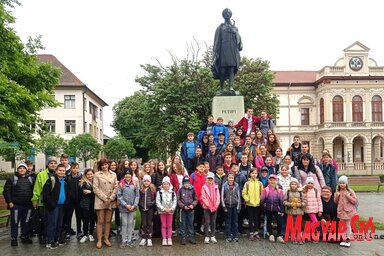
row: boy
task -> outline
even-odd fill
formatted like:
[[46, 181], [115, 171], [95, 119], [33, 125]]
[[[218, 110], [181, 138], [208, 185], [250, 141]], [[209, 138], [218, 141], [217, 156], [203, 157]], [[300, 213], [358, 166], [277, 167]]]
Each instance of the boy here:
[[33, 191], [34, 179], [30, 176], [27, 175], [27, 164], [22, 163], [17, 167], [17, 171], [13, 177], [8, 178], [5, 184], [3, 192], [4, 198], [11, 212], [11, 246], [18, 246], [18, 239], [17, 241], [18, 234], [18, 227], [20, 221], [21, 231], [21, 242], [27, 244], [33, 243], [29, 236], [31, 230], [28, 222], [31, 214], [32, 208], [31, 200], [33, 195]]
[[26, 166], [27, 164], [27, 170], [26, 175], [29, 176], [33, 177], [34, 180], [36, 180], [36, 175], [34, 171], [34, 165], [32, 161], [28, 160], [26, 161], [25, 162]]
[[66, 169], [66, 175], [69, 175], [71, 171], [71, 167], [69, 163], [69, 158], [67, 154], [62, 154], [60, 157], [60, 164], [64, 165]]
[[[205, 158], [202, 153], [202, 149], [201, 147], [197, 147], [195, 151], [195, 155], [193, 159], [192, 160], [192, 164], [191, 168], [193, 171], [197, 169], [196, 168], [199, 162], [203, 162], [205, 159]], [[187, 173], [190, 175], [191, 173], [192, 172]]]
[[[221, 191], [223, 183], [226, 181], [226, 175], [222, 166], [218, 166], [216, 169], [216, 172], [214, 178], [214, 182], [218, 185], [219, 191]], [[225, 219], [225, 215], [222, 207], [220, 203], [218, 210], [217, 211], [217, 219], [216, 223], [217, 229], [219, 233], [223, 233], [224, 232], [223, 225]]]
[[200, 145], [195, 141], [194, 140], [194, 134], [191, 132], [190, 131], [187, 135], [187, 140], [182, 143], [181, 152], [181, 157], [183, 161], [184, 165], [188, 171], [189, 174], [195, 170], [192, 167], [192, 160], [195, 156], [196, 148]]
[[222, 132], [219, 132], [218, 135], [218, 140], [219, 141], [215, 142], [216, 146], [216, 149], [219, 154], [222, 154], [224, 151], [226, 147], [225, 136], [226, 135]]
[[221, 132], [224, 136], [224, 142], [225, 144], [228, 143], [229, 138], [229, 134], [228, 130], [223, 124], [223, 119], [222, 117], [218, 117], [215, 125], [212, 129], [212, 133], [214, 136], [214, 141], [217, 143], [219, 139], [219, 134], [221, 134]]
[[[234, 174], [234, 179], [235, 181], [239, 186], [240, 191], [243, 191], [243, 188], [247, 180], [245, 176], [243, 174], [239, 173], [239, 167], [237, 164], [233, 163], [231, 165], [231, 170]], [[244, 231], [243, 224], [243, 220], [244, 220], [246, 216], [246, 213], [244, 201], [241, 197], [241, 209], [238, 216], [238, 232], [242, 235], [246, 235], [246, 232]]]
[[212, 128], [215, 126], [214, 119], [213, 115], [209, 115], [207, 121], [201, 128], [202, 131], [207, 131], [205, 132], [209, 135], [212, 134]]
[[325, 153], [322, 154], [322, 161], [319, 166], [323, 174], [326, 186], [332, 187], [331, 188], [333, 193], [336, 192], [336, 188], [338, 179], [337, 177], [336, 170], [335, 166], [331, 163], [331, 159], [332, 159], [330, 154], [325, 152]]
[[228, 131], [228, 132], [230, 135], [234, 133], [235, 129], [234, 124], [232, 119], [229, 119], [228, 121], [228, 125], [226, 125], [226, 127]]
[[180, 228], [181, 244], [184, 245], [186, 244], [186, 238], [188, 235], [190, 244], [196, 244], [193, 225], [194, 221], [194, 208], [197, 206], [198, 202], [194, 188], [191, 184], [188, 176], [184, 177], [182, 182], [183, 186], [177, 193], [177, 199], [178, 197], [177, 203], [181, 211], [181, 219]]
[[205, 160], [209, 162], [210, 170], [211, 172], [215, 172], [216, 167], [220, 165], [222, 165], [222, 159], [221, 155], [217, 152], [216, 147], [216, 145], [212, 143], [209, 147], [209, 151], [205, 159]]
[[204, 184], [205, 184], [206, 180], [206, 175], [204, 172], [204, 163], [200, 162], [197, 167], [196, 171], [190, 175], [190, 182], [193, 187], [195, 191], [198, 202], [198, 203], [194, 209], [194, 217], [195, 215], [194, 221], [197, 225], [196, 224], [196, 228], [201, 235], [202, 231], [201, 233], [199, 229], [201, 227], [202, 223], [203, 214], [203, 210], [201, 202], [201, 189]]
[[274, 127], [273, 121], [269, 118], [266, 112], [267, 111], [261, 111], [261, 114], [260, 119], [258, 123], [258, 129], [262, 132], [264, 139], [267, 139], [267, 133], [269, 129], [273, 131]]
[[241, 161], [239, 165], [239, 172], [243, 174], [246, 178], [248, 178], [250, 169], [252, 168], [252, 164], [248, 162], [248, 158], [247, 154], [242, 154], [240, 159]]
[[228, 153], [225, 153], [224, 158], [224, 165], [223, 163], [224, 172], [227, 173], [231, 170], [232, 158], [232, 154], [230, 152], [226, 152]]
[[237, 161], [240, 161], [241, 156], [243, 149], [243, 145], [242, 147], [240, 139], [237, 135], [234, 139], [234, 147], [237, 154], [236, 157]]
[[59, 242], [58, 242], [62, 227], [63, 221], [64, 206], [68, 200], [68, 187], [65, 178], [66, 167], [62, 164], [58, 164], [55, 175], [48, 178], [43, 188], [42, 194], [43, 200], [47, 213], [47, 248], [54, 249], [58, 247]]
[[299, 155], [301, 151], [301, 147], [300, 136], [296, 135], [293, 138], [293, 142], [289, 148], [288, 149], [286, 153], [286, 155], [290, 155], [292, 161], [295, 163], [299, 161], [298, 158]]
[[233, 241], [238, 242], [238, 214], [241, 209], [241, 201], [239, 185], [233, 181], [235, 176], [233, 172], [229, 172], [227, 176], [227, 181], [223, 185], [221, 192], [221, 205], [225, 214], [226, 212], [225, 227], [226, 241], [231, 242]]

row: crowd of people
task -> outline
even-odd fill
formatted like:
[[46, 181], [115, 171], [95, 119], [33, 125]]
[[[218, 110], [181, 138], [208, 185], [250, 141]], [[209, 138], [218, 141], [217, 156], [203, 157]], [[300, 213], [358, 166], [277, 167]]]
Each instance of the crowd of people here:
[[[195, 234], [203, 236], [205, 244], [217, 243], [216, 232], [224, 233], [226, 242], [239, 242], [240, 236], [247, 236], [250, 241], [259, 241], [265, 237], [272, 242], [286, 243], [284, 236], [287, 217], [303, 215], [313, 226], [319, 221], [344, 221], [347, 227], [344, 239], [339, 241], [341, 246], [350, 247], [351, 226], [349, 221], [356, 214], [357, 204], [356, 194], [348, 186], [348, 177], [337, 175], [338, 166], [326, 149], [317, 161], [310, 152], [308, 143], [300, 141], [300, 136], [294, 136], [293, 143], [284, 154], [274, 130], [273, 122], [264, 110], [258, 118], [250, 107], [245, 116], [235, 125], [231, 119], [227, 125], [223, 125], [223, 119], [219, 117], [215, 124], [211, 115], [195, 139], [195, 134], [191, 132], [181, 146], [180, 152], [173, 155], [169, 165], [164, 161], [153, 159], [140, 166], [138, 162], [125, 160], [115, 161], [100, 159], [95, 167], [86, 169], [80, 175], [78, 163], [68, 164], [68, 155], [62, 154], [59, 164], [55, 157], [48, 158], [46, 169], [35, 175], [32, 162], [20, 163], [15, 174], [6, 181], [3, 194], [11, 212], [11, 246], [17, 246], [19, 223], [21, 227], [21, 243], [32, 243], [32, 236], [37, 235], [41, 244], [53, 249], [71, 239], [75, 234], [80, 243], [96, 241], [96, 248], [111, 247], [110, 236], [116, 234], [110, 229], [113, 217], [121, 237], [120, 248], [135, 246], [134, 230], [138, 211], [140, 216], [140, 246], [153, 246], [152, 237], [160, 236], [163, 247], [173, 245], [172, 237], [177, 234], [182, 245], [196, 244]], [[76, 232], [72, 228], [73, 211], [76, 218]], [[299, 238], [292, 242], [300, 245], [306, 242]], [[93, 235], [96, 226], [96, 240]], [[271, 227], [276, 223], [276, 231]]]

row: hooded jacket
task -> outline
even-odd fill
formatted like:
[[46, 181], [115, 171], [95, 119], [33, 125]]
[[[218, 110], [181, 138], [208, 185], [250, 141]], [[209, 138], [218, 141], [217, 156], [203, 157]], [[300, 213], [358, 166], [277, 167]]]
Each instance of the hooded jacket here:
[[159, 192], [157, 192], [156, 197], [156, 201], [157, 209], [159, 214], [165, 214], [165, 208], [171, 208], [172, 210], [172, 215], [174, 211], [175, 211], [177, 203], [177, 197], [175, 193], [171, 188], [167, 191], [162, 188], [161, 188]]
[[201, 193], [201, 197], [202, 207], [207, 210], [209, 210], [212, 212], [218, 211], [217, 210], [220, 203], [220, 193], [217, 184], [213, 183], [213, 185], [208, 185], [208, 180], [205, 185], [202, 188]]
[[181, 187], [177, 193], [177, 203], [179, 207], [180, 208], [184, 211], [192, 211], [193, 209], [190, 209], [186, 210], [185, 207], [188, 206], [193, 205], [194, 208], [195, 208], [198, 202], [195, 190], [194, 189], [193, 185], [190, 185], [189, 188]]
[[261, 194], [263, 190], [263, 186], [261, 182], [257, 179], [254, 179], [250, 178], [246, 183], [242, 191], [242, 196], [247, 206], [255, 207], [260, 206]]
[[128, 210], [126, 207], [127, 205], [131, 205], [135, 207], [135, 209], [138, 205], [139, 201], [139, 190], [138, 186], [135, 186], [134, 182], [132, 179], [130, 183], [127, 183], [125, 179], [120, 182], [120, 183], [118, 187], [117, 194], [117, 199], [119, 203], [119, 209], [121, 213], [128, 212]]
[[238, 184], [234, 182], [234, 186], [232, 190], [230, 190], [230, 187], [227, 181], [223, 184], [223, 186], [221, 192], [221, 204], [223, 208], [229, 208], [236, 207], [237, 211], [241, 210], [241, 196], [240, 189]]
[[[31, 201], [33, 194], [34, 179], [32, 177], [24, 176], [25, 177], [19, 176], [17, 172], [14, 176], [7, 179], [6, 183], [5, 183], [3, 192], [4, 198], [7, 204], [11, 203], [11, 202], [16, 205], [22, 205], [31, 206]], [[16, 185], [14, 184], [15, 182], [15, 175], [17, 180]]]

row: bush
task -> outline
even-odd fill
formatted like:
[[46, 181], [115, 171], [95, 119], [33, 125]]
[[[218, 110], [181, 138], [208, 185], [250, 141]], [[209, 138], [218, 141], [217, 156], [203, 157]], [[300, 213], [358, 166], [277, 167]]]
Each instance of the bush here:
[[384, 175], [379, 175], [380, 179], [381, 182], [384, 183]]
[[0, 180], [6, 180], [14, 175], [14, 172], [1, 172], [0, 175]]

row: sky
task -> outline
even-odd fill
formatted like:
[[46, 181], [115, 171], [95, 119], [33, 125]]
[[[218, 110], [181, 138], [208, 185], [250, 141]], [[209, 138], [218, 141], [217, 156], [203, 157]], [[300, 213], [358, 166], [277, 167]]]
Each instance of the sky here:
[[221, 15], [223, 9], [230, 8], [242, 39], [243, 47], [241, 54], [250, 58], [268, 60], [272, 71], [289, 70], [319, 70], [325, 66], [332, 66], [343, 54], [343, 50], [358, 40], [371, 49], [369, 57], [376, 60], [379, 66], [384, 65], [384, 36], [382, 31], [384, 2], [372, 0], [274, 0], [262, 1], [196, 0], [192, 1], [174, 0], [142, 0], [138, 1], [118, 0], [19, 0], [23, 6], [18, 6], [12, 11], [17, 20], [13, 27], [24, 43], [31, 36], [43, 35], [42, 41], [45, 48], [37, 53], [53, 54], [84, 83], [100, 97], [110, 105], [104, 109], [104, 133], [110, 137], [116, 133], [110, 125], [113, 119], [112, 108], [116, 103], [140, 89], [134, 78], [143, 74], [140, 64], [157, 64], [156, 59], [164, 66], [171, 63], [170, 52], [180, 59], [187, 56], [187, 45], [196, 39], [200, 44], [203, 53], [207, 45], [212, 45], [215, 31], [218, 25], [224, 21]]

